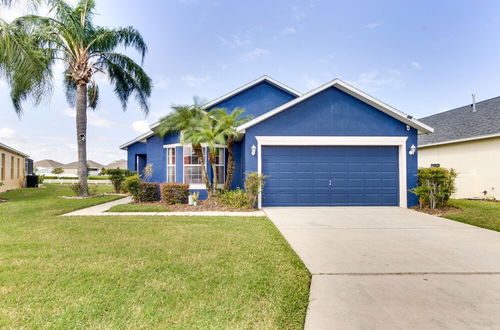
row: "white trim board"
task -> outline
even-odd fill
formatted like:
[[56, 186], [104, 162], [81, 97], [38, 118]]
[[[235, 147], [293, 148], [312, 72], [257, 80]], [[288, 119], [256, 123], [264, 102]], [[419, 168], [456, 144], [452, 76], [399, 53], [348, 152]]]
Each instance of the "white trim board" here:
[[419, 145], [419, 148], [424, 148], [449, 144], [450, 144], [473, 141], [477, 140], [493, 138], [498, 137], [500, 137], [500, 133], [496, 133], [498, 134], [485, 135], [466, 138], [461, 139], [451, 140], [440, 142], [427, 144], [423, 145]]
[[433, 128], [396, 109], [386, 104], [354, 87], [347, 84], [339, 79], [335, 79], [280, 106], [253, 119], [237, 128], [237, 131], [244, 133], [246, 129], [255, 125], [289, 108], [323, 91], [331, 87], [335, 87], [360, 100], [370, 105], [392, 117], [416, 129], [422, 133], [433, 133]]
[[[262, 175], [262, 161], [261, 152], [263, 146], [398, 146], [399, 168], [399, 206], [403, 208], [407, 208], [407, 179], [406, 156], [406, 142], [408, 138], [404, 136], [343, 136], [339, 137], [325, 136], [255, 136], [258, 144], [257, 157], [257, 172]], [[262, 193], [259, 193], [258, 207], [262, 209]]]

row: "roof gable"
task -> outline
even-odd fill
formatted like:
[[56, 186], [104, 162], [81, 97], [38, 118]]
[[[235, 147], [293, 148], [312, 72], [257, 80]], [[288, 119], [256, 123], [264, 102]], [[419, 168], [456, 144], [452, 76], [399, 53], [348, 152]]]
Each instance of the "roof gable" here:
[[476, 103], [476, 111], [474, 112], [470, 104], [468, 105], [419, 119], [423, 122], [436, 128], [434, 134], [420, 137], [419, 142], [422, 146], [451, 143], [496, 136], [500, 136], [500, 97], [497, 97]]
[[384, 103], [353, 87], [338, 79], [336, 79], [294, 99], [289, 102], [278, 107], [238, 127], [238, 131], [243, 132], [248, 128], [253, 126], [281, 112], [286, 110], [299, 103], [304, 101], [317, 94], [329, 88], [334, 87], [368, 104], [394, 118], [414, 128], [423, 133], [429, 133], [433, 131], [431, 127], [414, 119], [410, 116]]
[[[252, 110], [245, 114], [247, 115], [260, 116], [262, 112], [266, 112], [294, 98], [298, 97], [303, 94], [266, 75], [265, 75], [244, 85], [234, 90], [203, 105], [204, 109], [209, 110], [217, 106], [224, 107], [231, 109], [235, 107], [246, 107]], [[263, 87], [268, 86], [280, 92], [271, 99], [267, 101], [256, 101], [252, 102], [251, 97], [244, 102], [229, 102], [233, 98], [238, 98], [246, 93], [253, 94], [248, 92], [253, 89], [259, 94], [258, 87]], [[120, 149], [125, 149], [129, 146], [138, 142], [145, 142], [146, 139], [154, 135], [153, 130], [159, 126], [160, 120], [150, 125], [151, 130], [120, 146]]]

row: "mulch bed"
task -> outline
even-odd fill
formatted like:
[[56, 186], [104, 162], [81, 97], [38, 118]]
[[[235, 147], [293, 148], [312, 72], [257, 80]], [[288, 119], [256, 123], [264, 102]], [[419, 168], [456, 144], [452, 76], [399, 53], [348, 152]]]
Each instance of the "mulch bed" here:
[[199, 200], [197, 206], [191, 206], [187, 204], [167, 204], [160, 202], [140, 203], [146, 205], [159, 205], [168, 207], [172, 212], [199, 212], [208, 211], [231, 212], [252, 212], [259, 211], [256, 209], [243, 209], [231, 207], [225, 205], [218, 202], [215, 198], [204, 200]]
[[421, 209], [420, 207], [416, 206], [417, 207], [412, 207], [413, 210], [432, 215], [441, 217], [442, 216], [446, 214], [458, 213], [462, 211], [460, 208], [458, 208], [447, 206], [441, 208], [435, 209], [425, 208]]

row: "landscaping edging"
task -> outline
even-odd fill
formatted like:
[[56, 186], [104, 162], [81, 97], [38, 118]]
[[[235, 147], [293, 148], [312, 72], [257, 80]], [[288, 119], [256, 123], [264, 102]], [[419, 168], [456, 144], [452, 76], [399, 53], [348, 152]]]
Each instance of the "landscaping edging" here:
[[218, 211], [212, 211], [196, 212], [192, 211], [188, 212], [119, 212], [105, 212], [113, 206], [123, 204], [127, 204], [132, 201], [132, 197], [126, 197], [124, 198], [82, 209], [64, 214], [60, 216], [227, 216], [250, 217], [261, 217], [267, 215], [261, 210], [250, 212]]

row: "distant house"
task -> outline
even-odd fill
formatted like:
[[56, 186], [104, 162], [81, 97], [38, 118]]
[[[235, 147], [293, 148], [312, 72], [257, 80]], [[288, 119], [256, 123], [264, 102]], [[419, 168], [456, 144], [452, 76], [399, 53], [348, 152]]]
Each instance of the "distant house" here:
[[26, 170], [25, 169], [26, 164], [26, 160], [29, 156], [21, 152], [2, 143], [0, 143], [0, 181], [2, 184], [0, 187], [0, 192], [3, 192], [9, 190], [22, 188], [25, 183]]
[[51, 175], [54, 168], [60, 168], [64, 166], [64, 164], [50, 159], [43, 159], [45, 160], [37, 161], [34, 164], [34, 165], [36, 169], [36, 174], [41, 175]]
[[419, 136], [419, 167], [439, 166], [456, 169], [458, 173], [457, 182], [457, 190], [455, 197], [460, 198], [483, 197], [486, 191], [486, 196], [500, 198], [500, 96], [483, 101], [451, 110], [420, 119], [424, 123], [435, 128], [434, 134], [423, 135]]
[[127, 169], [127, 160], [123, 159], [119, 160], [116, 160], [109, 163], [108, 165], [104, 166], [104, 169]]
[[[74, 176], [78, 176], [78, 171], [79, 165], [78, 161], [77, 161], [70, 163], [62, 166], [62, 167], [64, 171], [64, 175]], [[104, 166], [104, 165], [101, 164], [91, 160], [87, 160], [87, 165], [89, 170], [88, 173], [90, 175], [99, 175], [100, 172]]]

